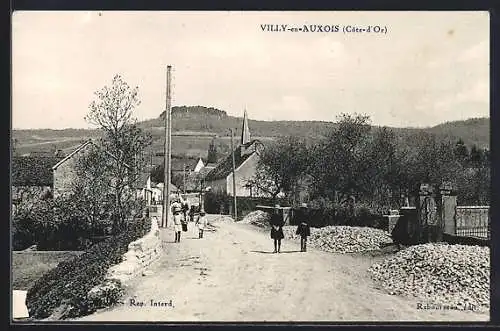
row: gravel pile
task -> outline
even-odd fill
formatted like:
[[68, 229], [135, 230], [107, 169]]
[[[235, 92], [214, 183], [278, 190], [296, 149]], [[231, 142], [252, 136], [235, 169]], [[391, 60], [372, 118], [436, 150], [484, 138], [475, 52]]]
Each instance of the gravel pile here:
[[213, 224], [219, 222], [234, 222], [233, 218], [227, 215], [209, 215], [211, 216], [207, 216], [207, 219], [209, 224]]
[[[308, 239], [308, 244], [319, 249], [329, 252], [340, 253], [354, 253], [378, 250], [383, 246], [393, 243], [389, 233], [382, 230], [368, 227], [333, 226], [328, 226], [321, 228], [311, 228], [311, 235]], [[286, 226], [282, 229], [284, 230], [285, 239], [300, 240], [300, 236], [295, 234], [297, 226]]]
[[270, 218], [270, 214], [263, 211], [258, 210], [248, 213], [240, 222], [240, 223], [251, 224], [262, 228], [266, 228], [269, 227]]
[[234, 222], [233, 218], [229, 216], [225, 215], [207, 215], [207, 224], [205, 228], [205, 231], [210, 232], [216, 232], [218, 227], [219, 227], [218, 224], [222, 222]]
[[405, 249], [377, 264], [372, 265], [369, 270], [372, 278], [391, 294], [413, 296], [425, 300], [428, 304], [448, 306], [452, 309], [466, 309], [472, 305], [477, 310], [481, 311], [489, 308], [490, 290], [490, 251], [488, 247], [457, 245], [440, 244], [426, 244], [414, 246]]

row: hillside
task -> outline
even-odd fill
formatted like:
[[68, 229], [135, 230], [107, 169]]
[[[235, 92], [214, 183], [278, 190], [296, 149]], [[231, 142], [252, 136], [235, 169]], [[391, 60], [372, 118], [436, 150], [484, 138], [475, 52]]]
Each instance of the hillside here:
[[[235, 129], [235, 135], [241, 134], [242, 117], [236, 117], [230, 116], [224, 111], [213, 108], [208, 108], [201, 106], [180, 106], [182, 107], [172, 107], [173, 131], [209, 132], [217, 135], [224, 136], [229, 135], [229, 128]], [[297, 134], [304, 136], [320, 136], [326, 134], [333, 124], [332, 122], [310, 121], [260, 121], [248, 119], [252, 135], [263, 137], [273, 137]], [[164, 127], [164, 121], [165, 111], [158, 118], [145, 121], [140, 123], [141, 127], [151, 129]]]
[[[235, 136], [241, 134], [241, 128], [242, 118], [230, 116], [224, 111], [213, 108], [208, 108], [202, 106], [180, 107], [173, 107], [172, 111], [173, 125], [173, 131], [197, 132], [205, 134], [209, 133], [226, 137], [229, 133], [228, 128], [236, 129]], [[489, 148], [490, 118], [476, 118], [463, 121], [448, 122], [429, 128], [392, 128], [397, 134], [406, 135], [424, 131], [434, 134], [441, 139], [454, 141], [460, 138], [469, 146], [476, 145], [482, 148]], [[252, 135], [262, 137], [273, 137], [291, 135], [296, 135], [308, 137], [315, 137], [324, 136], [335, 124], [331, 122], [313, 121], [260, 121], [249, 119]], [[152, 130], [157, 129], [163, 134], [164, 112], [157, 118], [140, 123], [143, 128]]]
[[[208, 146], [215, 136], [218, 151], [221, 156], [230, 151], [229, 127], [235, 129], [235, 139], [240, 138], [242, 118], [227, 115], [226, 111], [200, 106], [182, 106], [172, 108], [172, 131], [174, 136], [172, 140], [172, 149], [174, 155], [197, 158], [207, 156]], [[93, 137], [98, 137], [98, 132], [94, 130], [73, 129], [57, 130], [43, 129], [45, 130], [13, 130], [13, 137], [16, 141], [16, 152], [21, 155], [32, 152], [55, 152], [58, 148], [66, 152], [71, 150], [84, 140]], [[455, 141], [460, 138], [469, 146], [476, 145], [482, 148], [489, 148], [490, 118], [480, 118], [461, 121], [448, 122], [429, 128], [420, 129], [410, 128], [393, 128], [397, 135], [404, 138], [420, 132], [428, 132], [436, 135], [438, 139]], [[335, 124], [331, 122], [311, 121], [265, 121], [249, 120], [250, 129], [253, 137], [266, 141], [278, 136], [295, 135], [308, 137], [313, 139], [325, 135]], [[162, 152], [164, 143], [164, 112], [157, 118], [138, 123], [141, 127], [152, 134], [154, 143], [150, 152], [153, 156], [158, 152]]]
[[470, 146], [475, 145], [482, 148], [489, 148], [490, 144], [490, 118], [473, 118], [463, 121], [457, 121], [444, 123], [433, 127], [427, 130], [429, 132], [444, 138], [455, 140], [460, 136], [466, 144]]

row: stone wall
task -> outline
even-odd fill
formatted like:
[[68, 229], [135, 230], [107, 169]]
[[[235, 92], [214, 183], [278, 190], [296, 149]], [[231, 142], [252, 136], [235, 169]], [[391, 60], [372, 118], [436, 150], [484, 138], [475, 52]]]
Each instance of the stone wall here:
[[143, 237], [129, 244], [128, 248], [128, 252], [124, 254], [123, 261], [119, 264], [110, 268], [108, 271], [107, 279], [112, 280], [119, 280], [123, 285], [136, 276], [143, 273], [149, 265], [160, 257], [162, 250], [162, 246], [158, 221], [160, 221], [155, 217], [151, 217], [151, 230]]

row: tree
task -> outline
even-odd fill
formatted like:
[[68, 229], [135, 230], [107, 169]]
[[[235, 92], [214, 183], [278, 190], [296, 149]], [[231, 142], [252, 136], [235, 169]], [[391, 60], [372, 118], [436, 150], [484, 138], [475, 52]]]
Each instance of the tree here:
[[457, 142], [454, 149], [454, 153], [458, 160], [462, 161], [460, 162], [465, 162], [469, 156], [469, 153], [467, 147], [462, 139], [460, 138]]
[[151, 135], [146, 133], [136, 125], [137, 121], [133, 116], [133, 111], [140, 103], [138, 96], [138, 87], [132, 88], [122, 79], [120, 75], [115, 75], [110, 86], [105, 86], [96, 92], [96, 99], [92, 101], [89, 107], [89, 112], [85, 119], [90, 123], [97, 126], [103, 133], [100, 143], [103, 149], [112, 155], [110, 169], [110, 187], [113, 197], [113, 218], [115, 229], [123, 224], [132, 203], [135, 198], [135, 193], [130, 189], [138, 178], [140, 172], [147, 162], [143, 150], [152, 143]]
[[334, 201], [337, 196], [338, 201], [343, 201], [351, 197], [359, 197], [364, 189], [364, 179], [360, 174], [366, 166], [363, 162], [363, 158], [369, 141], [369, 135], [371, 131], [370, 120], [368, 116], [359, 114], [341, 114], [338, 118], [336, 127], [327, 134], [327, 137], [313, 148], [309, 172], [313, 178], [317, 196], [324, 196]]
[[392, 197], [399, 197], [401, 193], [398, 177], [400, 168], [398, 166], [396, 155], [396, 139], [393, 131], [386, 127], [382, 127], [376, 131], [362, 152], [362, 160], [359, 175], [364, 184], [361, 187], [364, 198], [368, 198], [377, 204], [387, 206], [393, 203]]
[[483, 161], [483, 151], [480, 149], [475, 145], [473, 145], [470, 152], [469, 158], [469, 162], [472, 167], [479, 167]]
[[113, 200], [109, 201], [110, 189], [112, 187], [113, 169], [113, 164], [109, 159], [109, 155], [99, 148], [92, 148], [77, 158], [75, 169], [78, 180], [73, 182], [72, 193], [79, 202], [80, 208], [84, 210], [88, 220], [92, 227], [98, 226], [99, 222], [103, 220], [109, 219], [113, 216], [109, 213], [112, 209]]
[[272, 196], [274, 200], [282, 191], [288, 199], [294, 195], [299, 180], [305, 173], [307, 166], [306, 162], [308, 153], [306, 143], [304, 138], [291, 136], [281, 137], [275, 142], [266, 147], [261, 154], [258, 162], [256, 174], [247, 180], [248, 185], [266, 193]]

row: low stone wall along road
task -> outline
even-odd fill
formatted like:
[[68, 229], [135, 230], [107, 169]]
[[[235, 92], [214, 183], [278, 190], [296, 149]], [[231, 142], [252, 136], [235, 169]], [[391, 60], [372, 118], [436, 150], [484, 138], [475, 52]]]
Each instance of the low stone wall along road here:
[[79, 321], [275, 321], [435, 321], [489, 321], [489, 315], [468, 310], [461, 311], [440, 309], [431, 303], [424, 303], [397, 296], [392, 296], [376, 288], [367, 271], [373, 261], [366, 257], [335, 254], [310, 249], [305, 253], [301, 253], [299, 244], [284, 240], [281, 254], [272, 254], [273, 244], [268, 233], [260, 231], [251, 225], [225, 222], [214, 222], [218, 230], [214, 232], [205, 232], [203, 239], [198, 239], [198, 231], [191, 222], [188, 232], [182, 232], [181, 243], [174, 243], [173, 229], [160, 229], [163, 242], [163, 251], [161, 257], [149, 267], [148, 272], [132, 281], [122, 304], [79, 319]]

